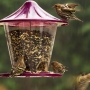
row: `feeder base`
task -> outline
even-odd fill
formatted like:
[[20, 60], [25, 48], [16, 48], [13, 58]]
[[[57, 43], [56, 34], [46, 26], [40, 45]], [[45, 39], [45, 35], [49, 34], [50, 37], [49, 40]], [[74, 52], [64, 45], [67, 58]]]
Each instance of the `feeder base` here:
[[[32, 73], [28, 71], [29, 72], [24, 72], [23, 74], [16, 76], [13, 77], [24, 77], [22, 78], [27, 77], [61, 77], [63, 75], [59, 73], [47, 72], [42, 72], [36, 73]], [[10, 77], [11, 73], [10, 75], [10, 72], [6, 73], [0, 73], [0, 77]], [[11, 76], [11, 78], [12, 78], [12, 77]]]

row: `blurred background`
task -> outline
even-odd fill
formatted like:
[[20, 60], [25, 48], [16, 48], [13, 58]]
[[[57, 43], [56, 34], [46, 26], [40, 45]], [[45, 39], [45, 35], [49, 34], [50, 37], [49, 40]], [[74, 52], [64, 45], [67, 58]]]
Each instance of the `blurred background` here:
[[[68, 67], [68, 72], [64, 72], [66, 73], [61, 77], [57, 78], [20, 78], [0, 78], [0, 90], [74, 90], [73, 84], [74, 80], [74, 77], [83, 72], [88, 73], [90, 73], [90, 0], [52, 0], [35, 0], [42, 8], [51, 14], [59, 18], [52, 6], [57, 3], [77, 3], [81, 5], [78, 8], [82, 10], [81, 12], [77, 13], [76, 14], [77, 17], [84, 21], [83, 23], [78, 21], [70, 21], [68, 26], [58, 27], [58, 29], [56, 35], [55, 42], [54, 46], [51, 60], [53, 61], [54, 60], [58, 61], [62, 63], [66, 66]], [[3, 27], [0, 27], [0, 73], [2, 73], [9, 72], [11, 68], [10, 60], [9, 56], [8, 51], [6, 40], [4, 32]], [[0, 19], [1, 19], [7, 16], [12, 13], [20, 7], [26, 0], [0, 0]], [[88, 90], [90, 89], [90, 85], [88, 88]]]

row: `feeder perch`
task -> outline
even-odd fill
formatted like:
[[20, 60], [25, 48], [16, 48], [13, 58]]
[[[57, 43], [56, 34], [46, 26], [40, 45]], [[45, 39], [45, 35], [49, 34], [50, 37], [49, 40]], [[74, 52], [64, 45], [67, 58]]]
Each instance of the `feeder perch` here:
[[7, 40], [7, 44], [10, 58], [12, 68], [12, 72], [10, 73], [2, 73], [1, 72], [0, 77], [9, 77], [11, 73], [15, 75], [15, 77], [59, 77], [63, 75], [59, 73], [50, 72], [49, 70], [48, 70], [52, 53], [54, 42], [56, 31], [58, 26], [62, 26], [67, 25], [67, 22], [59, 19], [48, 13], [44, 10], [34, 1], [27, 0], [18, 10], [17, 10], [13, 13], [6, 17], [0, 20], [0, 25], [2, 25], [4, 26], [5, 34]]

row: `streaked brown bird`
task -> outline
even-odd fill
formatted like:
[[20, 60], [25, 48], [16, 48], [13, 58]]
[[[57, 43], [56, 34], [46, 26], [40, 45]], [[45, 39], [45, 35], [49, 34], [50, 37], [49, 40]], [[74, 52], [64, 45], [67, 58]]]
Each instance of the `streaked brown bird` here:
[[65, 71], [67, 71], [66, 68], [67, 67], [62, 64], [56, 61], [52, 61], [51, 64], [51, 66], [55, 73], [59, 73], [64, 74]]
[[72, 4], [66, 3], [68, 4], [56, 4], [52, 7], [55, 8], [58, 15], [63, 19], [67, 21], [72, 20], [77, 20], [83, 22], [83, 21], [76, 17], [74, 14], [77, 10], [74, 8], [79, 5], [77, 4]]
[[45, 61], [41, 61], [37, 68], [37, 71], [42, 71], [47, 72], [48, 70], [48, 63]]
[[14, 62], [13, 67], [11, 70], [11, 77], [17, 76], [21, 74], [25, 71], [26, 66], [24, 60], [24, 56], [19, 56], [16, 62]]
[[90, 82], [90, 74], [80, 74], [80, 75], [76, 77], [76, 81], [74, 85], [75, 85], [75, 90], [86, 90]]

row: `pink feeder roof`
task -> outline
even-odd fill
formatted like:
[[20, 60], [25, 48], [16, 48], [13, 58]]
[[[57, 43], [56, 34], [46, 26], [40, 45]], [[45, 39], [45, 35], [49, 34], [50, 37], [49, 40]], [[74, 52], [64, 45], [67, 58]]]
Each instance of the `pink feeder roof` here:
[[35, 21], [33, 20], [38, 21], [47, 21], [58, 22], [62, 22], [63, 24], [67, 24], [67, 22], [55, 17], [52, 15], [48, 13], [44, 10], [34, 1], [29, 0], [27, 1], [17, 10], [13, 13], [6, 17], [0, 20], [0, 22], [4, 22], [17, 21], [31, 21], [29, 20], [33, 21], [31, 20]]

